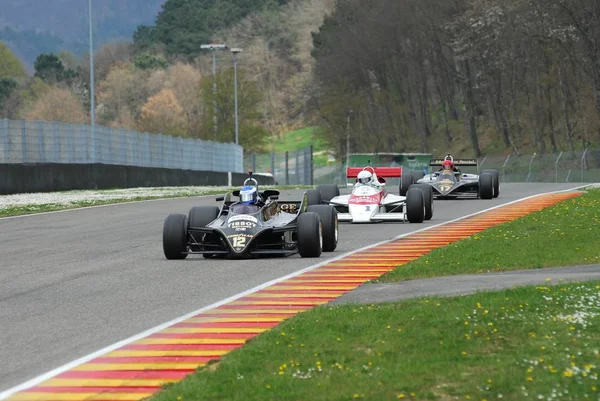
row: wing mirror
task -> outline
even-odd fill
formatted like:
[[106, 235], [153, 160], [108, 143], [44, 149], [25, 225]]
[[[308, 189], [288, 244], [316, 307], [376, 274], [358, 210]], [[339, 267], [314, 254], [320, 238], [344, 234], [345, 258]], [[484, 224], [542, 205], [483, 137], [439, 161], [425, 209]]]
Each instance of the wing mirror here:
[[225, 199], [225, 197], [223, 196], [218, 196], [220, 197], [216, 197], [216, 201], [219, 202], [224, 201]]
[[275, 196], [270, 196], [269, 199], [275, 200], [279, 199], [279, 196], [277, 195], [273, 195]]

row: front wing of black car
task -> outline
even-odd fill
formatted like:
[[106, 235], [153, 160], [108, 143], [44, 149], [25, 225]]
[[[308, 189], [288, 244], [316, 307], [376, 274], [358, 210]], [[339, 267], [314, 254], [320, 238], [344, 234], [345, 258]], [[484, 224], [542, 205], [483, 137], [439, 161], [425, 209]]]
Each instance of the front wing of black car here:
[[290, 234], [297, 232], [297, 224], [290, 224], [282, 227], [262, 227], [255, 232], [228, 232], [215, 228], [205, 227], [188, 229], [188, 243], [189, 249], [188, 254], [209, 254], [243, 258], [248, 257], [264, 255], [276, 255], [287, 256], [297, 253], [297, 246], [295, 241], [285, 241], [286, 236], [285, 233], [290, 233], [287, 237], [293, 237]]

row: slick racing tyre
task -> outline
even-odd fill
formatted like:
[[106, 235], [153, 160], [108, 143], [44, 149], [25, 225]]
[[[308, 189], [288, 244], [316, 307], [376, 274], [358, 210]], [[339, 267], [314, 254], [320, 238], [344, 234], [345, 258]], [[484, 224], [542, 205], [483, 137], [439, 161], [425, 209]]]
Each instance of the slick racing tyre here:
[[489, 173], [484, 173], [479, 176], [479, 197], [482, 199], [492, 199], [494, 194], [494, 176]]
[[497, 198], [499, 195], [499, 174], [498, 170], [494, 169], [492, 169], [482, 170], [481, 174], [488, 173], [492, 174], [494, 177], [494, 193], [493, 198]]
[[188, 217], [188, 223], [190, 228], [195, 227], [205, 227], [217, 218], [219, 214], [219, 208], [216, 206], [195, 206], [190, 209]]
[[332, 206], [326, 205], [312, 205], [307, 208], [306, 212], [313, 212], [318, 214], [320, 218], [322, 226], [323, 246], [323, 252], [333, 252], [337, 247], [339, 231], [338, 230], [338, 218], [336, 210]]
[[331, 199], [340, 195], [340, 191], [338, 186], [334, 184], [321, 184], [323, 185], [318, 185], [316, 189], [320, 192], [321, 196], [321, 200], [324, 202], [329, 202]]
[[322, 204], [322, 200], [321, 193], [318, 189], [312, 189], [307, 191], [307, 204], [308, 206], [313, 205], [317, 205]]
[[[205, 227], [212, 222], [218, 217], [219, 213], [219, 208], [216, 206], [195, 206], [190, 209], [188, 216], [188, 228], [200, 228]], [[208, 242], [212, 242], [215, 237], [212, 233], [205, 236], [204, 240]], [[218, 255], [212, 254], [203, 254], [203, 257], [208, 259], [216, 257]], [[192, 250], [199, 250], [192, 247]]]
[[431, 186], [427, 184], [414, 184], [409, 187], [412, 188], [417, 188], [421, 189], [423, 193], [425, 212], [424, 220], [430, 220], [433, 216], [434, 203], [433, 200], [433, 190]]
[[318, 257], [322, 254], [323, 246], [322, 225], [318, 214], [313, 212], [307, 212], [299, 214], [297, 222], [298, 228], [297, 240], [298, 252], [300, 256], [304, 258], [311, 257]]
[[170, 214], [165, 220], [163, 228], [163, 249], [165, 257], [170, 260], [179, 259], [185, 259], [187, 256], [187, 217], [182, 214]]
[[420, 179], [424, 178], [425, 174], [423, 171], [412, 171], [411, 174], [414, 178], [415, 182], [419, 180]]
[[406, 208], [408, 221], [411, 223], [423, 223], [425, 216], [425, 208], [423, 191], [419, 188], [411, 188], [407, 191], [406, 198]]
[[410, 173], [404, 173], [406, 174], [402, 174], [401, 181], [399, 189], [399, 195], [402, 196], [406, 196], [408, 190], [411, 184], [412, 185], [416, 181], [412, 174]]

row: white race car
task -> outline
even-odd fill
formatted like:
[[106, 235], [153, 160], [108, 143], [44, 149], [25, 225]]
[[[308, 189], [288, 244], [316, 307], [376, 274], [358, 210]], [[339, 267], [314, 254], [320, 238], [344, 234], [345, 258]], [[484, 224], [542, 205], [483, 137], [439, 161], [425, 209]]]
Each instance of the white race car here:
[[[347, 168], [347, 178], [355, 178], [351, 193], [347, 195], [341, 195], [337, 185], [318, 185], [316, 189], [307, 192], [309, 205], [323, 203], [334, 206], [338, 213], [338, 220], [342, 222], [363, 223], [370, 223], [386, 221], [408, 221], [412, 223], [420, 223], [433, 217], [433, 193], [431, 187], [425, 184], [412, 184], [410, 189], [406, 192], [406, 196], [395, 195], [386, 191], [386, 178], [398, 178], [402, 176], [402, 167], [374, 167], [368, 166], [364, 168]], [[367, 170], [373, 176], [370, 185], [359, 182], [358, 175]]]

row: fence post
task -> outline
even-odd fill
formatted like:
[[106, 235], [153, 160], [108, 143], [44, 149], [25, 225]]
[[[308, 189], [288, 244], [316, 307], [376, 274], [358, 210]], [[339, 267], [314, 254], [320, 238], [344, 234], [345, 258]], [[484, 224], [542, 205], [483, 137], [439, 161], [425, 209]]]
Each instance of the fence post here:
[[310, 156], [309, 154], [310, 160], [310, 185], [314, 185], [314, 162], [313, 149], [314, 151], [313, 145], [310, 145]]
[[485, 156], [477, 168], [477, 172], [479, 173], [487, 158], [487, 156]]
[[534, 158], [535, 157], [537, 153], [535, 151], [530, 160], [529, 167], [529, 171], [527, 177], [526, 182], [530, 182], [529, 181], [531, 174], [531, 169]]
[[509, 154], [504, 163], [502, 167], [503, 171], [503, 182], [506, 182], [506, 179], [505, 168], [509, 160], [512, 155], [513, 154]]
[[276, 178], [275, 169], [275, 154], [276, 153], [272, 152], [270, 154], [270, 166], [271, 174], [272, 174], [274, 178], [274, 182], [277, 182]]
[[3, 143], [4, 148], [3, 153], [4, 158], [3, 163], [8, 163], [10, 155], [9, 150], [9, 120], [3, 118], [2, 123], [2, 129], [0, 129], [0, 137], [2, 137]]
[[565, 180], [566, 183], [570, 182], [569, 181], [572, 170], [573, 169], [569, 169], [567, 176]]
[[300, 178], [299, 161], [299, 149], [297, 149], [296, 152], [295, 164], [296, 178], [297, 181], [296, 184], [297, 185], [301, 184]]
[[21, 163], [27, 163], [29, 162], [28, 158], [28, 154], [27, 137], [26, 122], [25, 120], [21, 120], [21, 133], [22, 155], [22, 159]]
[[581, 182], [584, 182], [584, 173], [585, 157], [588, 149], [586, 148], [583, 153], [582, 157], [581, 158]]
[[558, 182], [558, 163], [563, 153], [562, 151], [561, 151], [558, 157], [555, 162], [555, 182]]
[[285, 185], [289, 185], [289, 152], [287, 151], [285, 151]]

